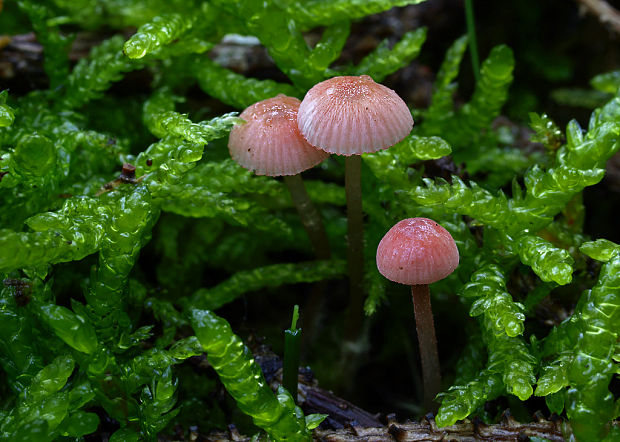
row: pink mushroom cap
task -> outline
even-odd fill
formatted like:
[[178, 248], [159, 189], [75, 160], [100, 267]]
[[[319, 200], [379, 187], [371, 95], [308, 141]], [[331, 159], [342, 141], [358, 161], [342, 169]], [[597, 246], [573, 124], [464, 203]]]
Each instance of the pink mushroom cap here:
[[389, 280], [400, 283], [409, 285], [430, 284], [446, 277], [453, 272], [459, 263], [459, 253], [454, 240], [448, 231], [433, 220], [425, 218], [409, 218], [399, 222], [388, 231], [378, 245], [376, 260], [379, 272]]
[[413, 119], [407, 105], [394, 91], [383, 85], [376, 83], [369, 75], [360, 76], [342, 76], [329, 79], [315, 85], [307, 93], [300, 106], [298, 114], [298, 124], [301, 132], [309, 143], [331, 153], [348, 156], [378, 151], [392, 146], [407, 136], [413, 127]]
[[318, 164], [327, 158], [329, 154], [310, 145], [300, 133], [297, 124], [297, 113], [300, 103], [298, 99], [280, 94], [275, 97], [258, 102], [245, 109], [239, 116], [247, 123], [240, 125], [235, 125], [230, 133], [228, 146], [232, 159], [243, 167], [259, 175], [277, 176], [290, 175], [295, 175]]

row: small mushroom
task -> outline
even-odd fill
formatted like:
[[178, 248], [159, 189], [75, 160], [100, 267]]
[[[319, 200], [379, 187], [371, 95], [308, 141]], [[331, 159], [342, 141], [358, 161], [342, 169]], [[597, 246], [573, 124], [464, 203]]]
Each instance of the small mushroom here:
[[347, 205], [348, 230], [347, 234], [348, 242], [347, 256], [350, 291], [350, 310], [347, 318], [346, 337], [349, 341], [356, 341], [363, 315], [363, 228], [361, 182], [361, 153], [370, 153], [390, 147], [408, 135], [414, 125], [411, 113], [402, 99], [392, 90], [383, 85], [376, 83], [369, 75], [333, 77], [317, 84], [308, 91], [300, 105], [298, 115], [298, 123], [301, 133], [309, 143], [328, 152], [345, 156], [345, 186]]
[[339, 155], [352, 156], [375, 152], [392, 146], [408, 135], [413, 126], [413, 119], [407, 106], [396, 92], [381, 84], [377, 83], [368, 75], [334, 77], [317, 84], [308, 91], [300, 105], [297, 118], [301, 133], [309, 143], [325, 151]]
[[230, 133], [228, 146], [232, 159], [243, 167], [259, 175], [276, 176], [283, 176], [297, 210], [319, 259], [328, 259], [330, 255], [328, 242], [323, 223], [304, 186], [300, 173], [315, 166], [327, 158], [329, 154], [310, 145], [301, 135], [297, 126], [297, 113], [300, 103], [298, 99], [280, 94], [275, 97], [258, 102], [245, 109], [239, 116], [247, 123], [234, 126]]
[[441, 378], [436, 339], [428, 285], [449, 276], [459, 264], [459, 253], [454, 240], [448, 231], [433, 220], [425, 218], [411, 218], [400, 221], [388, 231], [378, 245], [376, 260], [379, 272], [389, 280], [411, 286], [411, 290], [422, 366], [424, 389], [424, 405], [427, 410], [436, 411], [436, 405], [433, 401], [440, 389]]

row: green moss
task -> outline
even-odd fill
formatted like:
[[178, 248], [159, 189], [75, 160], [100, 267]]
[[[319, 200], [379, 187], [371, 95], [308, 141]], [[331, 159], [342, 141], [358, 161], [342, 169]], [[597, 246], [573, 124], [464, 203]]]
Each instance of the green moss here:
[[[156, 440], [159, 433], [171, 433], [175, 424], [194, 425], [180, 410], [202, 410], [211, 427], [243, 411], [257, 424], [246, 432], [263, 430], [275, 440], [308, 440], [322, 416], [305, 416], [286, 392], [272, 393], [250, 351], [228, 322], [212, 312], [225, 306], [223, 315], [243, 298], [250, 305], [260, 305], [261, 334], [287, 323], [289, 309], [277, 310], [282, 299], [305, 297], [308, 283], [345, 279], [345, 199], [343, 162], [334, 157], [312, 172], [306, 188], [326, 222], [333, 259], [312, 262], [311, 247], [281, 180], [252, 174], [227, 158], [226, 137], [239, 118], [218, 109], [242, 108], [281, 93], [301, 98], [317, 82], [338, 74], [371, 75], [379, 82], [425, 52], [426, 27], [407, 32], [391, 48], [384, 42], [356, 64], [337, 65], [355, 19], [420, 0], [211, 1], [113, 0], [92, 2], [56, 0], [42, 5], [27, 1], [5, 6], [0, 23], [15, 18], [11, 32], [33, 30], [42, 46], [49, 88], [21, 94], [0, 92], [0, 357], [2, 391], [8, 393], [0, 408], [0, 439], [46, 441], [95, 433], [104, 413], [122, 426], [109, 440]], [[614, 440], [619, 406], [608, 388], [618, 370], [620, 248], [606, 239], [589, 240], [583, 232], [583, 190], [602, 180], [607, 162], [620, 148], [620, 101], [617, 72], [602, 74], [591, 81], [607, 101], [594, 111], [585, 130], [573, 119], [564, 131], [545, 114], [530, 114], [534, 141], [544, 144], [543, 154], [517, 150], [504, 132], [491, 127], [507, 98], [515, 66], [512, 50], [503, 44], [490, 50], [470, 99], [460, 107], [454, 103], [460, 64], [468, 44], [464, 36], [450, 46], [433, 85], [430, 108], [413, 110], [417, 122], [412, 133], [392, 148], [363, 156], [367, 315], [394, 317], [381, 304], [398, 304], [397, 288], [379, 275], [374, 266], [375, 245], [392, 224], [405, 217], [429, 216], [451, 231], [462, 255], [456, 273], [432, 287], [443, 313], [468, 330], [465, 348], [453, 348], [446, 361], [461, 353], [460, 363], [444, 369], [453, 381], [439, 397], [438, 425], [448, 425], [472, 415], [487, 402], [504, 395], [523, 402], [533, 395], [544, 397], [550, 411], [565, 414], [576, 436], [584, 440]], [[213, 61], [205, 53], [230, 33], [256, 36], [286, 79], [251, 78]], [[538, 306], [555, 289], [578, 302], [565, 320], [548, 333]], [[67, 30], [95, 30], [108, 37], [71, 68]], [[217, 382], [184, 361], [204, 353], [234, 401], [227, 408], [216, 402]], [[318, 366], [336, 366], [332, 342], [311, 353]], [[433, 170], [451, 155], [462, 170], [452, 176]], [[344, 310], [339, 284], [332, 284], [328, 303]], [[321, 25], [320, 41], [309, 46], [303, 32]], [[447, 296], [456, 294], [465, 308], [445, 310]], [[333, 336], [341, 332], [336, 313], [325, 318]], [[128, 91], [125, 80], [135, 74], [142, 89]], [[397, 342], [374, 350], [383, 355], [404, 347]], [[133, 36], [117, 34], [130, 26], [137, 30]]]

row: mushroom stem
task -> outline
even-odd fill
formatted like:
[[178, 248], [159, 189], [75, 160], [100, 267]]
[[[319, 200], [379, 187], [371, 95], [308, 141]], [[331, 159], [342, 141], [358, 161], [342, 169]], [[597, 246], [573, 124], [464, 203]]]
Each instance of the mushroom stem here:
[[438, 408], [438, 404], [434, 401], [435, 396], [439, 393], [441, 381], [440, 370], [433, 316], [432, 312], [429, 288], [428, 284], [411, 285], [413, 304], [422, 366], [424, 399], [424, 406], [427, 411], [436, 412]]
[[347, 204], [347, 236], [348, 240], [347, 257], [347, 267], [349, 278], [349, 309], [346, 324], [345, 339], [351, 341], [357, 340], [360, 332], [363, 315], [363, 266], [364, 262], [363, 251], [363, 226], [361, 180], [361, 155], [352, 155], [345, 157], [345, 189]]
[[300, 174], [289, 176], [284, 176], [284, 180], [289, 190], [293, 202], [300, 217], [318, 259], [329, 259], [331, 255], [329, 244], [324, 225], [318, 212], [311, 200], [307, 192]]
[[[300, 174], [283, 176], [284, 181], [288, 188], [290, 195], [313, 247], [317, 258], [321, 260], [325, 260], [330, 259], [331, 253], [327, 235], [323, 222], [316, 208], [308, 194]], [[318, 328], [316, 324], [319, 320], [323, 304], [324, 296], [326, 289], [326, 281], [321, 281], [315, 284], [305, 305], [304, 329], [308, 330], [306, 340], [311, 342], [315, 338]]]

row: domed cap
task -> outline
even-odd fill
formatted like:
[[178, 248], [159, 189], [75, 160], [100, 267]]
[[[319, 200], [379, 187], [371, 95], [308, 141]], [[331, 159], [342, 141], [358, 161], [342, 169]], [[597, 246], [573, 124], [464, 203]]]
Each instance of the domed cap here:
[[308, 91], [299, 108], [298, 123], [301, 132], [308, 142], [328, 152], [347, 156], [373, 152], [390, 147], [406, 137], [413, 127], [413, 120], [410, 112], [403, 100], [392, 90], [376, 82], [368, 75], [335, 77], [317, 84]]
[[277, 176], [297, 174], [318, 164], [327, 158], [329, 154], [310, 145], [300, 133], [297, 124], [297, 113], [300, 103], [298, 99], [280, 94], [278, 96], [255, 103], [243, 111], [239, 116], [248, 123], [234, 126], [230, 133], [228, 147], [232, 158], [243, 167], [259, 175]]
[[379, 243], [376, 260], [379, 272], [389, 280], [407, 285], [430, 284], [444, 278], [453, 272], [459, 262], [459, 254], [455, 243], [449, 232], [433, 220], [425, 218], [411, 218], [400, 221], [390, 229]]

